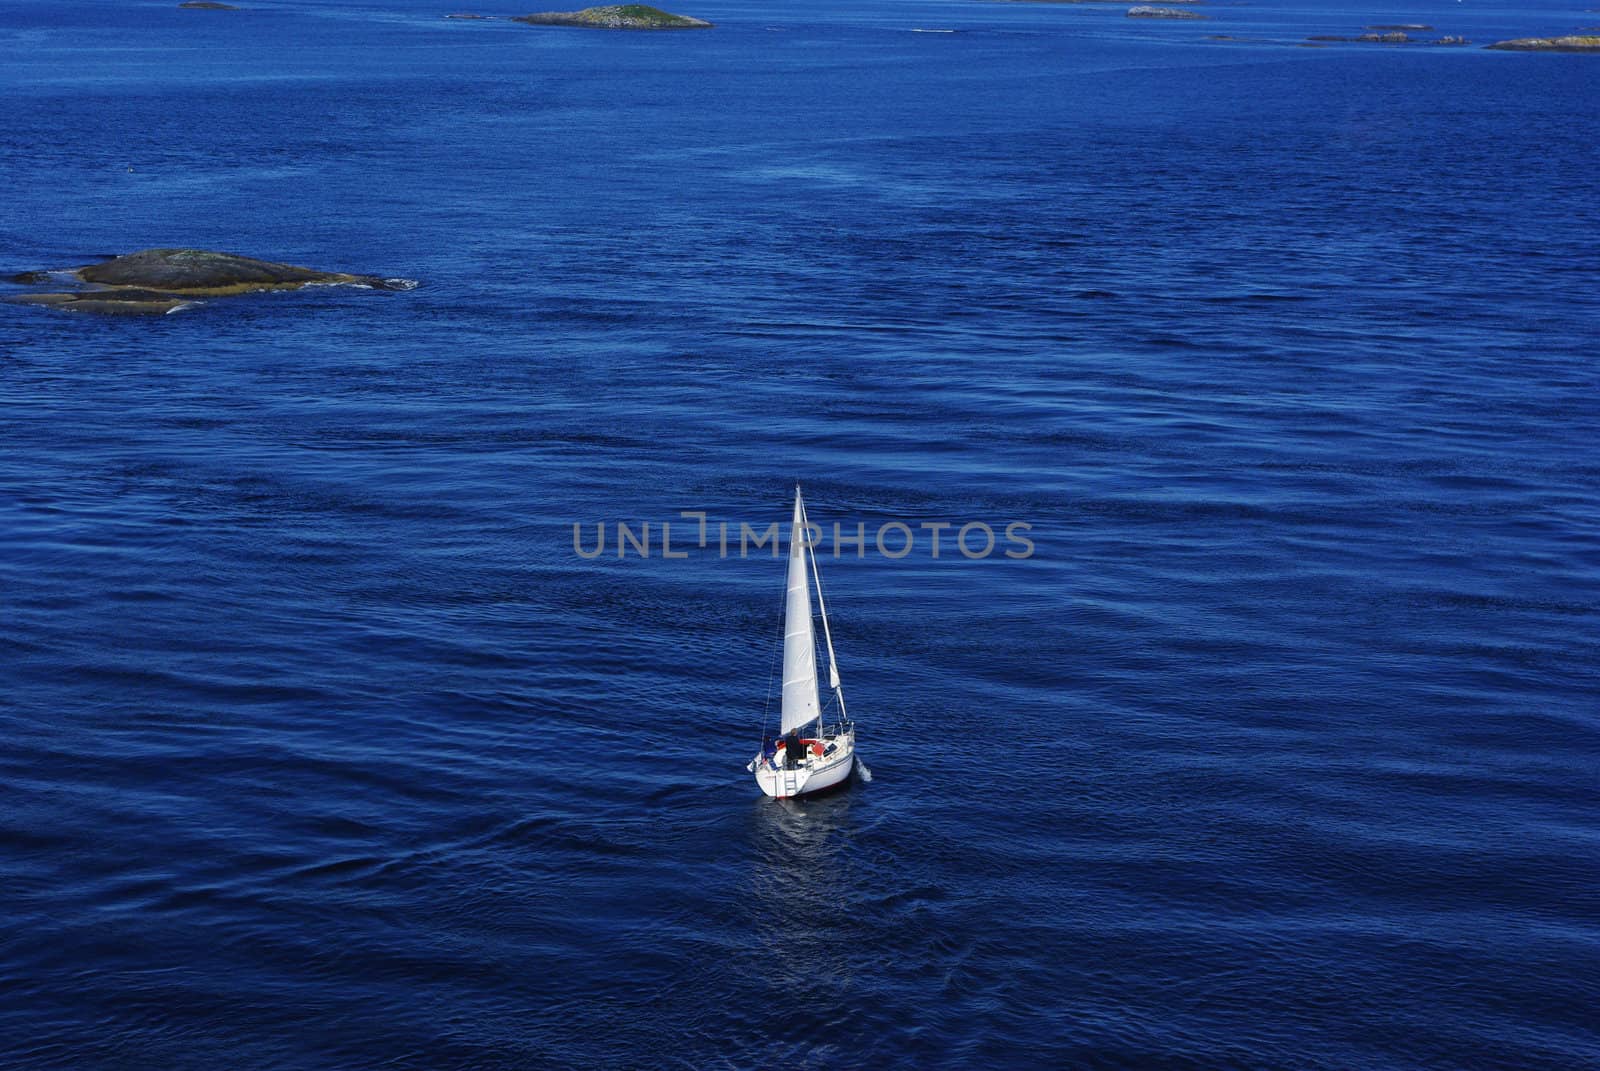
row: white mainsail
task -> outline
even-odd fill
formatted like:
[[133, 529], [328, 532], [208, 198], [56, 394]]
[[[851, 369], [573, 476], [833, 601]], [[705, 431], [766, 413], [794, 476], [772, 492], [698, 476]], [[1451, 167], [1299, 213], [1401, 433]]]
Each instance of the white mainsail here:
[[782, 691], [781, 732], [785, 734], [818, 719], [820, 712], [817, 666], [807, 563], [809, 537], [799, 488], [796, 487], [787, 583]]

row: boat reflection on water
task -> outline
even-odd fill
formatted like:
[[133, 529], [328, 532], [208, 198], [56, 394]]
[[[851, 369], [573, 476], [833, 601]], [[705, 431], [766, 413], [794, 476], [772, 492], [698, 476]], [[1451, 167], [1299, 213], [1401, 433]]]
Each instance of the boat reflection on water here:
[[838, 993], [850, 982], [854, 923], [849, 916], [861, 875], [851, 848], [856, 830], [850, 818], [860, 787], [852, 783], [842, 790], [817, 797], [788, 800], [757, 799], [751, 804], [751, 849], [748, 878], [753, 943], [773, 951], [773, 969], [804, 988], [833, 986]]
[[751, 811], [753, 857], [751, 861], [753, 892], [758, 899], [771, 898], [772, 906], [786, 914], [807, 904], [810, 891], [825, 896], [843, 877], [848, 863], [846, 850], [851, 832], [850, 812], [859, 787], [854, 784], [821, 796], [776, 800], [763, 797], [752, 800]]

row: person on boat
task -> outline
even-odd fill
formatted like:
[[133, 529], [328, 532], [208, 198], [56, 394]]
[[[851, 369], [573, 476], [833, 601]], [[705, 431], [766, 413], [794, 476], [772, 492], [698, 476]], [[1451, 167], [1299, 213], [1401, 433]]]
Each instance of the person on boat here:
[[785, 754], [785, 768], [793, 769], [799, 766], [801, 761], [802, 751], [797, 729], [792, 729], [783, 739]]

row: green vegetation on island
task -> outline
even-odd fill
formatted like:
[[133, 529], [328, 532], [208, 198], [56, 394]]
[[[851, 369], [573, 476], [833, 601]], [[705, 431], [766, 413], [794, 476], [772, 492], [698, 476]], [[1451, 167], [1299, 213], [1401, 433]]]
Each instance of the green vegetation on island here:
[[534, 25], [551, 25], [609, 29], [639, 30], [711, 28], [713, 24], [699, 19], [669, 13], [650, 6], [635, 4], [593, 7], [573, 12], [544, 12], [517, 17], [513, 20]]

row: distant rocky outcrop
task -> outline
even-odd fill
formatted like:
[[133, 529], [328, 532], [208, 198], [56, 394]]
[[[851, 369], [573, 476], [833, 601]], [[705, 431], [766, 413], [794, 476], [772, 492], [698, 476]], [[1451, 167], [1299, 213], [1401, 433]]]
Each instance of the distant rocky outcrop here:
[[66, 272], [26, 272], [12, 277], [13, 283], [42, 284], [64, 277], [88, 284], [85, 289], [51, 293], [16, 295], [7, 300], [81, 311], [136, 314], [169, 313], [202, 297], [235, 295], [265, 290], [290, 290], [315, 285], [343, 285], [386, 291], [413, 289], [415, 281], [319, 270], [207, 250], [162, 248], [139, 251]]
[[1435, 43], [1439, 45], [1454, 46], [1462, 46], [1470, 44], [1469, 39], [1459, 35], [1446, 35], [1439, 38]]
[[1527, 38], [1504, 41], [1488, 45], [1487, 48], [1497, 50], [1588, 53], [1600, 53], [1600, 36], [1577, 35], [1549, 38]]
[[572, 26], [590, 28], [633, 30], [694, 29], [713, 27], [712, 23], [698, 19], [669, 13], [647, 5], [630, 4], [594, 7], [572, 12], [545, 12], [516, 17], [512, 20], [535, 25]]
[[1173, 8], [1143, 5], [1130, 8], [1127, 12], [1127, 17], [1136, 18], [1173, 19], [1196, 20], [1209, 18], [1209, 16], [1197, 12]]
[[1310, 42], [1375, 43], [1398, 44], [1410, 41], [1410, 37], [1404, 32], [1395, 31], [1383, 33], [1366, 33], [1358, 36], [1324, 35], [1312, 35], [1306, 39]]
[[348, 284], [386, 290], [410, 288], [394, 281], [373, 276], [323, 271], [222, 252], [180, 248], [159, 248], [135, 252], [77, 269], [75, 274], [85, 282], [113, 287], [126, 286], [209, 295], [239, 293], [269, 289], [294, 289], [311, 284]]
[[239, 10], [236, 6], [216, 0], [185, 0], [177, 6], [186, 9], [213, 10]]

